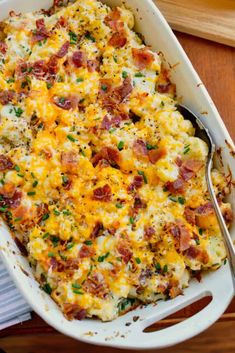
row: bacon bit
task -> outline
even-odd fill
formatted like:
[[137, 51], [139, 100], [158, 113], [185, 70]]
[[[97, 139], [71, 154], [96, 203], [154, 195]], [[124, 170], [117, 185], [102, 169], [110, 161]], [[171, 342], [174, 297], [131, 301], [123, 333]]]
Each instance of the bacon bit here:
[[130, 249], [129, 245], [123, 242], [122, 242], [118, 244], [117, 250], [121, 256], [125, 264], [127, 264], [131, 259], [133, 254]]
[[195, 176], [198, 171], [202, 168], [204, 163], [202, 161], [198, 160], [189, 160], [191, 159], [184, 161], [180, 169], [180, 174], [185, 181], [189, 180], [190, 179]]
[[166, 150], [164, 147], [161, 147], [157, 149], [153, 149], [149, 151], [148, 152], [148, 156], [151, 163], [154, 164], [160, 159], [166, 156], [167, 151]]
[[144, 182], [143, 176], [135, 176], [133, 181], [128, 187], [128, 193], [132, 193], [136, 190], [142, 187]]
[[96, 60], [87, 60], [87, 68], [89, 72], [99, 71], [99, 69], [100, 63]]
[[145, 69], [145, 68], [150, 66], [154, 60], [154, 55], [145, 48], [138, 49], [136, 48], [132, 48], [132, 54], [134, 62], [135, 65], [141, 70]]
[[74, 319], [81, 320], [85, 318], [87, 314], [87, 311], [78, 305], [77, 304], [65, 303], [63, 305], [63, 311], [68, 320], [72, 320]]
[[109, 165], [113, 167], [116, 167], [120, 161], [120, 156], [118, 151], [117, 150], [110, 147], [103, 147], [97, 154], [96, 153], [92, 159], [92, 163], [95, 168], [99, 163], [101, 161], [105, 162], [106, 163], [102, 165], [104, 166], [108, 166]]
[[141, 158], [149, 156], [148, 155], [148, 151], [146, 145], [144, 141], [140, 139], [138, 139], [134, 142], [133, 147], [133, 151], [137, 158]]
[[44, 60], [41, 60], [34, 62], [32, 68], [32, 75], [36, 77], [36, 78], [40, 80], [44, 79], [46, 75], [48, 72], [48, 68]]
[[231, 208], [227, 208], [221, 213], [223, 213], [223, 217], [225, 221], [228, 225], [232, 224], [234, 217], [233, 212]]
[[16, 188], [15, 184], [11, 182], [8, 182], [4, 184], [3, 187], [0, 188], [0, 195], [1, 195], [5, 198], [12, 198], [16, 190]]
[[171, 299], [172, 297], [172, 299], [183, 293], [182, 291], [183, 290], [177, 287], [171, 287], [169, 291], [169, 295]]
[[28, 75], [28, 66], [27, 62], [22, 61], [24, 60], [19, 60], [19, 61], [16, 66], [16, 70], [15, 73], [16, 77], [20, 80], [24, 78], [24, 77]]
[[16, 189], [15, 190], [12, 196], [10, 197], [4, 197], [4, 194], [3, 196], [3, 200], [0, 201], [0, 206], [2, 207], [7, 206], [12, 209], [13, 209], [17, 208], [20, 204], [21, 203], [22, 193]]
[[120, 20], [120, 13], [118, 9], [116, 9], [112, 11], [105, 17], [104, 22], [106, 25], [110, 27], [113, 31], [117, 32], [122, 31], [124, 27], [124, 23], [121, 21]]
[[65, 181], [65, 183], [64, 181], [62, 185], [65, 190], [69, 191], [72, 187], [72, 181], [73, 180], [69, 179]]
[[62, 152], [61, 155], [61, 163], [64, 168], [65, 168], [68, 173], [75, 173], [77, 172], [78, 160], [78, 156], [76, 152], [74, 151], [68, 151], [66, 152]]
[[45, 214], [49, 213], [49, 211], [48, 204], [44, 203], [41, 203], [37, 208], [36, 212], [37, 214], [37, 223], [41, 222], [42, 219]]
[[101, 129], [109, 130], [112, 126], [119, 127], [122, 120], [121, 116], [120, 115], [116, 115], [110, 118], [109, 119], [108, 115], [105, 115], [105, 116], [102, 121], [101, 125]]
[[175, 161], [175, 164], [179, 167], [181, 167], [183, 162], [182, 161], [180, 157], [177, 157]]
[[123, 82], [121, 86], [114, 89], [114, 94], [116, 98], [117, 98], [120, 103], [132, 92], [133, 88], [132, 84], [131, 83], [131, 79], [130, 77], [126, 77], [123, 81]]
[[156, 232], [154, 228], [150, 226], [146, 227], [144, 229], [144, 235], [145, 239], [150, 240], [152, 237]]
[[196, 259], [204, 264], [208, 263], [209, 259], [209, 257], [206, 251], [194, 246], [190, 246], [185, 252], [185, 256], [190, 257], [188, 258]]
[[146, 202], [145, 202], [142, 200], [141, 199], [138, 195], [135, 195], [134, 200], [134, 209], [136, 210], [141, 209], [145, 209], [147, 206]]
[[196, 225], [196, 215], [195, 210], [187, 206], [186, 206], [184, 211], [184, 215], [188, 223], [190, 223], [192, 225]]
[[93, 239], [94, 239], [100, 236], [100, 234], [103, 230], [104, 228], [102, 222], [98, 221], [97, 221], [91, 233], [90, 238]]
[[176, 87], [175, 84], [172, 84], [169, 78], [169, 71], [163, 68], [159, 76], [158, 82], [156, 86], [157, 91], [160, 93], [169, 93], [173, 95], [174, 95], [176, 91]]
[[2, 54], [6, 54], [8, 47], [6, 43], [2, 41], [0, 41], [0, 51]]
[[58, 70], [58, 58], [54, 55], [52, 55], [49, 60], [47, 65], [48, 71], [49, 76], [54, 77], [56, 74]]
[[42, 18], [37, 20], [36, 21], [36, 29], [33, 35], [32, 39], [33, 43], [35, 43], [43, 40], [49, 37], [49, 34], [46, 28], [44, 19]]
[[186, 184], [184, 180], [180, 178], [179, 178], [172, 182], [167, 182], [165, 185], [168, 191], [173, 194], [180, 194], [184, 193]]
[[15, 236], [14, 240], [16, 244], [22, 255], [26, 257], [28, 256], [28, 252], [27, 249], [23, 243], [16, 237]]
[[171, 224], [170, 229], [170, 231], [174, 238], [176, 242], [176, 248], [181, 252], [185, 251], [185, 250], [189, 249], [191, 239], [189, 231], [187, 229], [181, 222], [177, 222], [176, 224]]
[[110, 186], [107, 184], [106, 184], [102, 187], [100, 187], [96, 189], [94, 189], [93, 194], [93, 198], [94, 200], [106, 202], [111, 201], [112, 193]]
[[57, 51], [56, 57], [61, 58], [62, 58], [67, 54], [69, 49], [70, 43], [69, 41], [66, 41], [62, 46], [58, 52]]
[[109, 96], [112, 91], [112, 80], [110, 79], [100, 79], [100, 85], [99, 94], [101, 97], [106, 96], [104, 97]]
[[116, 32], [114, 33], [110, 39], [109, 38], [108, 44], [116, 48], [121, 48], [125, 46], [127, 42], [126, 34], [124, 30], [120, 30], [122, 31]]
[[151, 278], [152, 274], [152, 273], [151, 269], [147, 268], [146, 269], [142, 269], [139, 277], [139, 281], [142, 288], [143, 287], [147, 285], [147, 279]]
[[47, 148], [42, 149], [42, 150], [44, 154], [46, 159], [48, 160], [52, 158], [53, 154], [50, 148], [49, 147]]
[[13, 169], [14, 165], [12, 161], [9, 157], [2, 154], [0, 154], [0, 170], [1, 172], [6, 170], [10, 170]]
[[3, 105], [5, 105], [12, 101], [16, 96], [16, 93], [14, 91], [10, 90], [4, 90], [0, 92], [0, 103]]
[[93, 273], [93, 274], [89, 276], [89, 277], [84, 284], [84, 289], [88, 292], [92, 294], [101, 298], [104, 298], [108, 296], [109, 290], [107, 285], [105, 282], [103, 275], [100, 273]]
[[79, 257], [82, 258], [90, 257], [94, 255], [94, 250], [91, 246], [85, 245], [83, 245], [80, 250], [79, 253]]
[[52, 99], [53, 103], [60, 108], [66, 110], [71, 110], [69, 109], [75, 110], [78, 106], [78, 97], [74, 95], [71, 95], [67, 97], [62, 97], [54, 96]]
[[194, 270], [192, 274], [194, 278], [196, 278], [199, 283], [200, 283], [202, 278], [201, 274], [201, 270], [195, 270], [195, 272]]
[[197, 214], [210, 215], [208, 214], [214, 213], [214, 211], [213, 204], [210, 202], [206, 203], [204, 205], [200, 206], [195, 210]]
[[62, 15], [58, 20], [55, 26], [56, 28], [61, 27], [66, 27], [68, 23], [67, 20], [68, 19], [65, 19]]
[[86, 60], [86, 56], [84, 52], [79, 50], [79, 51], [74, 52], [72, 56], [72, 61], [75, 67], [79, 68], [81, 67], [85, 67], [87, 62]]

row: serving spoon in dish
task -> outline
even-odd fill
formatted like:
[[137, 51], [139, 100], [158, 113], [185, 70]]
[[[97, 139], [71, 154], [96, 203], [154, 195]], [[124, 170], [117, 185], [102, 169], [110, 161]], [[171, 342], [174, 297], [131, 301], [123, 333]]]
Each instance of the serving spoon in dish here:
[[190, 121], [195, 129], [195, 135], [201, 139], [207, 144], [209, 151], [207, 158], [206, 171], [205, 175], [208, 189], [209, 193], [214, 209], [221, 232], [223, 236], [229, 262], [232, 274], [233, 283], [235, 292], [235, 249], [227, 227], [221, 211], [214, 191], [212, 182], [211, 177], [211, 171], [213, 162], [213, 158], [215, 151], [215, 145], [211, 136], [208, 130], [197, 116], [189, 109], [183, 105], [177, 105], [178, 111], [182, 114], [184, 118]]

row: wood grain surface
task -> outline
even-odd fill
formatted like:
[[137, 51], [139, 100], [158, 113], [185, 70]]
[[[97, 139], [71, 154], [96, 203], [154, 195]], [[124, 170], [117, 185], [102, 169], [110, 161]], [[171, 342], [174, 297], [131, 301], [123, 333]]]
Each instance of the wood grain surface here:
[[[235, 139], [235, 49], [185, 34], [177, 33], [177, 36], [202, 79], [213, 99], [233, 139]], [[44, 351], [46, 353], [73, 353], [77, 352], [88, 353], [92, 352], [97, 353], [113, 353], [120, 352], [120, 350], [88, 345], [74, 340], [57, 333], [34, 314], [33, 320], [20, 325], [15, 326], [0, 332], [0, 353], [40, 353]], [[219, 321], [206, 331], [194, 338], [186, 342], [173, 347], [153, 352], [168, 353], [235, 353], [235, 340], [234, 336], [235, 320], [235, 299], [226, 312]], [[166, 326], [174, 324], [188, 317], [202, 308], [206, 301], [195, 304], [172, 316], [154, 325], [156, 330]], [[124, 350], [127, 353], [132, 351]]]
[[153, 0], [161, 10], [173, 29], [177, 30], [221, 43], [223, 43], [235, 47], [235, 0]]

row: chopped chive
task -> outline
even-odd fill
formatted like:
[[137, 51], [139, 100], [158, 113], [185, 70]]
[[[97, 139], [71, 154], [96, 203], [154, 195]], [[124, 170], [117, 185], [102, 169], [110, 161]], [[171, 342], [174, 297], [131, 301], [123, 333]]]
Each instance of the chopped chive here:
[[60, 214], [60, 212], [58, 210], [54, 209], [54, 211], [53, 211], [56, 216], [59, 216]]
[[134, 224], [134, 219], [135, 218], [131, 217], [129, 219], [130, 224], [134, 225], [132, 224]]
[[82, 156], [86, 157], [86, 155], [83, 149], [80, 149], [80, 154], [81, 152]]
[[147, 142], [146, 146], [148, 150], [158, 149], [157, 148], [157, 146], [156, 145], [152, 145], [148, 143]]
[[157, 271], [160, 271], [161, 270], [161, 266], [159, 262], [155, 264], [155, 267]]
[[48, 257], [55, 257], [55, 254], [53, 252], [49, 252], [48, 255]]
[[18, 222], [22, 220], [22, 217], [18, 217], [14, 219], [14, 222]]
[[141, 262], [140, 258], [136, 257], [138, 258], [135, 258], [136, 263], [138, 264], [142, 263]]
[[62, 178], [63, 184], [69, 183], [67, 182], [69, 181], [68, 177], [63, 175]]
[[52, 87], [52, 83], [48, 82], [47, 81], [47, 85], [46, 83], [48, 89], [50, 89]]
[[124, 141], [120, 141], [117, 146], [119, 151], [121, 151], [123, 149], [124, 145]]
[[169, 196], [169, 199], [173, 202], [177, 202], [177, 198], [172, 196]]
[[67, 260], [67, 256], [63, 255], [60, 251], [59, 253], [59, 257], [60, 256], [62, 260], [66, 261]]
[[74, 32], [70, 31], [69, 30], [70, 44], [76, 44], [77, 42], [77, 36]]
[[196, 244], [196, 245], [200, 245], [200, 240], [196, 238], [195, 240]]
[[116, 56], [113, 56], [113, 59], [116, 64], [118, 61]]
[[226, 257], [224, 260], [224, 265], [226, 265], [227, 261]]
[[36, 180], [35, 180], [32, 185], [34, 188], [38, 185], [38, 181]]
[[183, 154], [187, 154], [190, 150], [190, 144], [186, 145], [185, 144]]
[[7, 207], [5, 205], [4, 207], [0, 207], [0, 212], [6, 212], [7, 211]]
[[203, 229], [202, 228], [198, 228], [200, 229], [198, 230], [200, 235], [204, 234], [203, 233]]
[[95, 42], [96, 41], [94, 37], [89, 33], [88, 32], [85, 36], [85, 38], [86, 38], [92, 41], [93, 42]]
[[46, 232], [43, 236], [42, 238], [44, 239], [49, 238], [47, 237], [51, 234], [48, 232]]
[[87, 240], [84, 242], [86, 245], [90, 245], [89, 246], [93, 244], [91, 240]]
[[69, 135], [67, 135], [67, 137], [70, 141], [75, 142], [76, 140], [73, 136]]
[[106, 92], [107, 90], [107, 85], [103, 85], [105, 84], [101, 85], [101, 89]]
[[145, 77], [143, 76], [145, 75], [140, 72], [139, 72], [135, 74], [135, 77]]
[[14, 78], [10, 78], [6, 81], [8, 84], [16, 82], [15, 81], [15, 79]]
[[76, 81], [78, 83], [83, 82], [85, 80], [82, 78], [77, 78]]
[[31, 175], [34, 179], [35, 177], [35, 176], [33, 172], [31, 172]]
[[50, 215], [48, 214], [50, 213], [45, 213], [42, 217], [42, 221], [44, 221], [48, 219]]
[[163, 273], [169, 272], [168, 271], [168, 267], [166, 263], [163, 267]]
[[30, 191], [26, 193], [28, 194], [26, 195], [31, 196], [33, 196], [37, 193], [34, 191]]
[[165, 104], [162, 100], [160, 104], [162, 108], [163, 106], [164, 108]]
[[111, 128], [109, 131], [110, 135], [111, 134], [116, 131], [116, 128]]
[[50, 285], [47, 283], [46, 284], [42, 286], [42, 288], [46, 293], [50, 295], [52, 293], [52, 289]]
[[141, 175], [143, 177], [145, 185], [146, 183], [147, 185], [147, 179], [145, 174], [144, 171], [137, 171], [139, 175]]
[[128, 73], [125, 71], [122, 72], [122, 77], [125, 78], [129, 77], [128, 76]]
[[68, 216], [72, 214], [69, 210], [64, 210], [63, 213], [64, 215], [68, 215]]
[[17, 164], [14, 168], [17, 172], [20, 172], [20, 168]]
[[84, 293], [78, 290], [73, 290], [73, 293], [81, 295], [85, 294]]
[[14, 106], [13, 110], [14, 109], [15, 114], [17, 117], [21, 117], [21, 116], [23, 112], [23, 110], [19, 107], [20, 108], [15, 108]]
[[18, 176], [22, 178], [24, 177], [24, 174], [18, 173], [17, 172], [17, 176]]
[[163, 187], [163, 192], [167, 192], [168, 190], [166, 186]]
[[110, 253], [108, 251], [105, 255], [101, 256], [98, 257], [98, 262], [102, 262], [108, 257]]
[[68, 243], [66, 247], [68, 250], [72, 248], [75, 244], [73, 243]]
[[51, 242], [53, 243], [53, 247], [57, 247], [59, 243], [60, 239], [59, 237], [55, 236], [51, 236]]
[[116, 205], [116, 208], [120, 209], [124, 206], [120, 203], [116, 203], [115, 207]]
[[77, 289], [81, 289], [82, 288], [80, 284], [74, 283], [72, 284], [72, 288]]
[[181, 197], [178, 197], [178, 202], [182, 205], [186, 204], [185, 203], [185, 198]]

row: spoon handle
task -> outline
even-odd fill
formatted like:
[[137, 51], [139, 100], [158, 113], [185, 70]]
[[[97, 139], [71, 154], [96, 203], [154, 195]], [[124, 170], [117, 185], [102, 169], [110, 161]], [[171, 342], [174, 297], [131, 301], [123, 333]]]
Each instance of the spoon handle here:
[[221, 211], [214, 191], [212, 182], [211, 178], [212, 160], [213, 159], [210, 159], [207, 164], [206, 179], [207, 184], [212, 203], [213, 203], [214, 208], [215, 212], [224, 241], [230, 266], [234, 287], [234, 291], [235, 289], [235, 249], [229, 232], [224, 219]]

